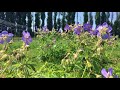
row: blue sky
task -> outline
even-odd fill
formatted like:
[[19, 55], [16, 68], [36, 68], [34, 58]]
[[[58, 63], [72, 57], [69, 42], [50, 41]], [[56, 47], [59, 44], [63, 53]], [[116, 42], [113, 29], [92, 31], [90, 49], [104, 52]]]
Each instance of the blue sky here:
[[[78, 12], [78, 21], [80, 24], [83, 24], [83, 14], [84, 12]], [[96, 14], [96, 12], [92, 12], [92, 15], [93, 15], [93, 30], [97, 26], [95, 25], [95, 14]], [[113, 12], [113, 24], [116, 19], [116, 12]], [[45, 12], [46, 18], [45, 18], [45, 27], [47, 25], [47, 12]], [[75, 15], [75, 23], [77, 23], [77, 14]], [[33, 21], [35, 20], [35, 17], [34, 16], [35, 13], [33, 12]], [[109, 20], [111, 20], [111, 14], [112, 12], [110, 12], [110, 17]], [[62, 16], [59, 17], [62, 18]], [[58, 15], [57, 18], [58, 18]], [[54, 14], [53, 14], [54, 15]], [[34, 23], [34, 22], [33, 23]], [[33, 28], [33, 27], [32, 28]]]

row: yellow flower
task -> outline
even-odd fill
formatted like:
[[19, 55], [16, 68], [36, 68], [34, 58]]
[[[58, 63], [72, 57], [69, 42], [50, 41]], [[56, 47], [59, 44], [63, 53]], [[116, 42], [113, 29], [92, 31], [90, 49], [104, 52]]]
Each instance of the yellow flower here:
[[87, 66], [88, 67], [92, 67], [92, 65], [87, 59], [87, 64], [86, 62]]

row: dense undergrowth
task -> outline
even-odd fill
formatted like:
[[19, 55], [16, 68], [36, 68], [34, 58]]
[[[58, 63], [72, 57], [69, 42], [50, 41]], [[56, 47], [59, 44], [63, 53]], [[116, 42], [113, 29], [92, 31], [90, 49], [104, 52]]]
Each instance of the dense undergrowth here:
[[99, 37], [92, 35], [91, 34], [87, 32], [83, 32], [82, 31], [80, 35], [73, 34], [72, 30], [67, 33], [60, 33], [52, 31], [53, 32], [46, 33], [42, 33], [38, 36], [34, 38], [28, 47], [24, 47], [24, 44], [22, 40], [13, 40], [13, 42], [8, 44], [6, 50], [3, 49], [4, 45], [5, 44], [0, 44], [0, 50], [1, 48], [0, 55], [0, 77], [5, 78], [102, 78], [101, 71], [104, 68], [108, 69], [109, 68], [113, 68], [114, 70], [113, 75], [117, 75], [120, 76], [120, 52], [119, 54], [120, 49], [120, 45], [119, 41], [120, 41], [117, 37], [113, 36], [109, 39], [103, 39]]

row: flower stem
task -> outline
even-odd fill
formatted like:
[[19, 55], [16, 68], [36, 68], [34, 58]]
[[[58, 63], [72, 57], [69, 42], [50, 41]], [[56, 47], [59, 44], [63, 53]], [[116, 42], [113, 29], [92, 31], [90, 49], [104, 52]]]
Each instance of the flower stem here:
[[11, 66], [12, 60], [10, 60], [4, 69], [1, 73], [1, 76], [3, 76], [3, 74], [9, 66], [10, 64]]
[[87, 68], [87, 67], [86, 65], [81, 78], [83, 78], [84, 75]]

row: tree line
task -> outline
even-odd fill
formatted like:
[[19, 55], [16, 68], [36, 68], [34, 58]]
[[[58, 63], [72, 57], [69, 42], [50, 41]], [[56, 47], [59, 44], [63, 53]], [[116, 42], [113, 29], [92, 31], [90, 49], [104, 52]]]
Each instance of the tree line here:
[[[79, 16], [78, 17], [78, 12], [48, 12], [47, 15], [47, 26], [49, 30], [53, 30], [51, 29], [53, 28], [57, 30], [61, 29], [60, 28], [64, 29], [65, 25], [68, 24], [75, 24], [75, 16], [76, 14], [77, 22], [79, 22], [78, 18]], [[8, 21], [12, 23], [16, 23], [22, 25], [27, 26], [27, 30], [31, 33], [32, 36], [34, 36], [34, 32], [33, 32], [31, 27], [32, 27], [33, 16], [32, 12], [0, 12], [0, 19]], [[104, 22], [106, 22], [113, 27], [113, 31], [112, 31], [114, 35], [119, 35], [120, 37], [120, 13], [118, 12], [116, 12], [116, 16], [117, 16], [115, 21], [113, 24], [113, 14], [114, 16], [113, 11], [110, 19], [110, 12], [96, 12], [95, 17], [95, 22], [96, 26], [103, 23]], [[46, 17], [45, 12], [35, 12], [35, 23], [34, 27], [35, 26], [38, 28], [42, 28], [45, 24], [45, 19]], [[83, 23], [85, 23], [89, 21], [92, 26], [93, 24], [93, 17], [92, 12], [84, 12], [83, 17]], [[17, 36], [19, 32], [16, 32], [16, 34]]]

